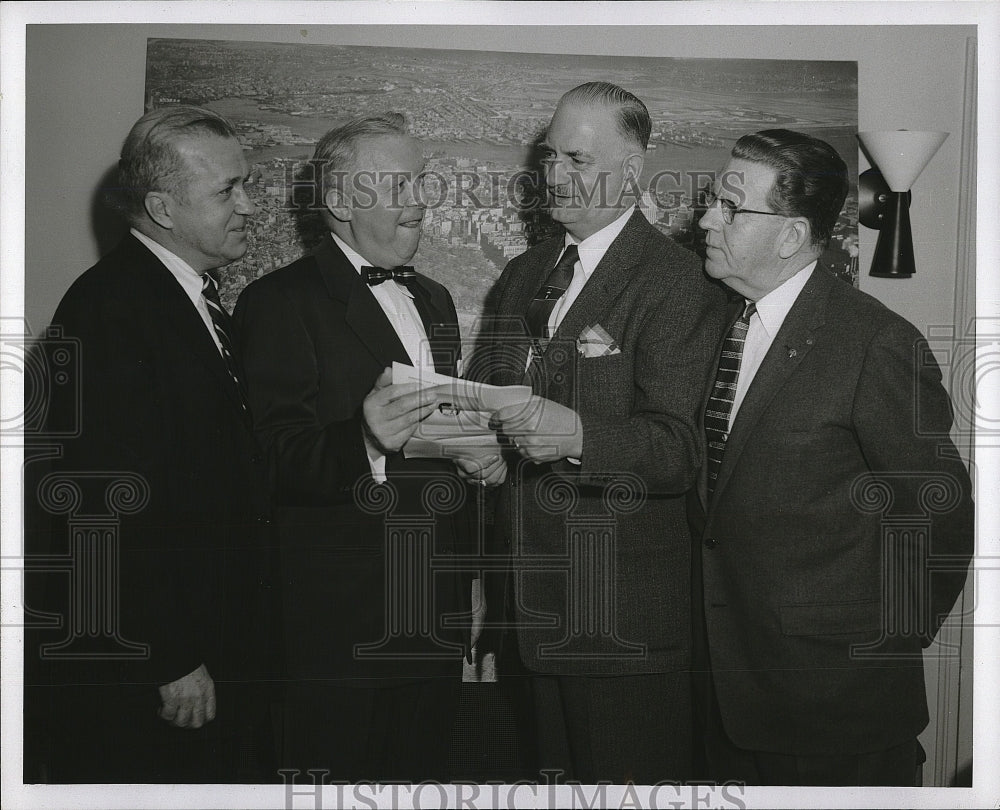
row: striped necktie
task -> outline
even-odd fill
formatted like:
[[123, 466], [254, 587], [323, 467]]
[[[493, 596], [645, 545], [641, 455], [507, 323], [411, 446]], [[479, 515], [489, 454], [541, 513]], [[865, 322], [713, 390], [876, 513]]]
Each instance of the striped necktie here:
[[705, 411], [705, 430], [708, 443], [707, 458], [707, 481], [709, 498], [713, 494], [729, 434], [729, 419], [735, 398], [742, 356], [750, 320], [756, 310], [755, 304], [750, 301], [739, 319], [733, 324], [724, 341], [716, 378]]
[[571, 244], [566, 249], [555, 267], [550, 273], [543, 286], [529, 305], [526, 317], [527, 327], [535, 348], [535, 356], [544, 348], [548, 341], [548, 320], [556, 303], [565, 293], [573, 278], [574, 268], [579, 257], [576, 244]]
[[221, 346], [222, 356], [239, 394], [242, 407], [244, 412], [248, 412], [247, 394], [238, 372], [228, 331], [231, 323], [230, 317], [221, 305], [216, 282], [210, 273], [206, 272], [203, 276], [203, 286], [202, 295], [206, 302], [216, 335]]

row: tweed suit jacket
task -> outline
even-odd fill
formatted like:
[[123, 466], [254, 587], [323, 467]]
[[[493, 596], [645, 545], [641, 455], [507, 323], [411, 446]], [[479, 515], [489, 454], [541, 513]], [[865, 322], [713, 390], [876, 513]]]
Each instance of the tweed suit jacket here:
[[[396, 361], [411, 364], [401, 341], [368, 286], [329, 236], [311, 254], [250, 284], [241, 295], [234, 314], [240, 333], [249, 391], [258, 431], [275, 473], [275, 498], [283, 578], [281, 587], [289, 677], [357, 679], [356, 685], [390, 685], [402, 679], [457, 672], [464, 632], [443, 625], [443, 616], [471, 611], [466, 579], [450, 571], [434, 572], [430, 556], [451, 553], [471, 536], [463, 503], [470, 489], [457, 478], [451, 462], [387, 457], [388, 486], [375, 488], [364, 441], [362, 402], [385, 367]], [[460, 356], [459, 328], [451, 296], [442, 285], [418, 273], [413, 297], [426, 327], [438, 372], [454, 375]], [[391, 572], [386, 543], [389, 531], [433, 532], [433, 548], [411, 568]], [[449, 493], [436, 514], [428, 510], [425, 486]], [[398, 607], [405, 615], [389, 616], [404, 600], [404, 593], [420, 593], [420, 607]], [[418, 628], [415, 634], [392, 635], [389, 627], [399, 621]], [[359, 656], [358, 644], [369, 650]]]
[[920, 649], [928, 645], [963, 586], [973, 546], [973, 508], [969, 477], [949, 437], [953, 417], [937, 364], [917, 329], [873, 298], [843, 283], [819, 265], [795, 302], [760, 367], [733, 422], [713, 497], [706, 507], [705, 476], [701, 476], [693, 523], [703, 591], [698, 607], [704, 611], [708, 655], [724, 724], [733, 743], [747, 749], [810, 755], [837, 755], [878, 750], [912, 739], [928, 722]]
[[[724, 293], [703, 275], [697, 257], [667, 239], [636, 210], [610, 247], [567, 313], [529, 377], [535, 393], [576, 410], [583, 424], [583, 451], [579, 466], [567, 460], [539, 465], [511, 456], [508, 480], [497, 495], [497, 535], [511, 553], [518, 641], [523, 662], [534, 671], [562, 673], [644, 673], [680, 669], [689, 663], [690, 546], [683, 495], [693, 484], [704, 454], [696, 431], [700, 394], [724, 320]], [[562, 250], [563, 237], [548, 240], [511, 261], [498, 281], [496, 318], [489, 364], [495, 384], [522, 383], [528, 352], [523, 317]], [[600, 326], [616, 343], [603, 357], [582, 357], [576, 340], [586, 328]]]

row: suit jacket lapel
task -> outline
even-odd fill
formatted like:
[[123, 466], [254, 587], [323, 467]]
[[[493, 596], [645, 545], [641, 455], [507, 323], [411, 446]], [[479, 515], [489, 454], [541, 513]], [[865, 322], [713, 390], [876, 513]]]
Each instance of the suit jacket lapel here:
[[409, 288], [429, 342], [436, 372], [456, 377], [458, 371], [457, 362], [461, 352], [461, 338], [458, 327], [448, 310], [443, 307], [444, 301], [440, 296], [435, 295], [423, 277], [419, 275], [410, 283]]
[[330, 295], [345, 304], [345, 321], [360, 341], [383, 367], [391, 366], [393, 360], [409, 366], [412, 362], [397, 334], [380, 306], [355, 269], [329, 236], [325, 236], [314, 254], [322, 277]]
[[249, 418], [243, 407], [242, 397], [204, 321], [186, 293], [171, 273], [155, 255], [130, 234], [125, 245], [126, 261], [141, 268], [155, 299], [160, 302], [167, 315], [164, 319], [165, 327], [175, 334], [179, 345], [185, 346], [189, 355], [195, 360], [204, 364], [217, 380], [243, 418]]
[[571, 306], [564, 316], [554, 336], [555, 339], [575, 340], [584, 328], [597, 322], [600, 316], [628, 283], [631, 275], [630, 270], [640, 262], [648, 235], [644, 230], [650, 227], [641, 212], [636, 210], [629, 219], [621, 233], [612, 243]]
[[[548, 352], [542, 357], [546, 378], [551, 379], [560, 371], [571, 381], [577, 356], [575, 342], [583, 329], [598, 322], [628, 283], [631, 276], [631, 271], [641, 260], [648, 235], [643, 232], [646, 227], [650, 227], [641, 213], [637, 210], [630, 218], [623, 230], [610, 246], [573, 303], [564, 316], [552, 339], [551, 345], [563, 345], [567, 350], [559, 353]], [[569, 384], [563, 389], [568, 392], [575, 389]], [[576, 403], [565, 403], [574, 407]]]
[[790, 376], [794, 374], [815, 343], [814, 334], [825, 322], [827, 302], [832, 283], [841, 283], [818, 264], [811, 277], [788, 313], [748, 390], [732, 424], [715, 490], [715, 498], [720, 495], [759, 419]]

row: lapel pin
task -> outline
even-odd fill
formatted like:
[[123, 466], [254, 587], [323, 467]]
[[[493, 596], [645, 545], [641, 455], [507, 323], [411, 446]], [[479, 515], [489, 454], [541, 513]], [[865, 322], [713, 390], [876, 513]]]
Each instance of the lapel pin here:
[[795, 358], [797, 355], [797, 350], [794, 348], [789, 347], [787, 350], [788, 352], [788, 357], [791, 358]]

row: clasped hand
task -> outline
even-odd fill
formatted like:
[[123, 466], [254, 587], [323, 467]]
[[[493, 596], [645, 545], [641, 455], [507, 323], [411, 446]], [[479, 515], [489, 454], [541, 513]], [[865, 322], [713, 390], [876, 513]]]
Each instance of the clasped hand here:
[[162, 704], [159, 711], [159, 716], [172, 725], [183, 728], [199, 728], [216, 717], [216, 699], [213, 680], [209, 674], [205, 665], [201, 664], [197, 669], [177, 680], [159, 687]]
[[521, 456], [536, 463], [552, 462], [564, 458], [580, 459], [583, 451], [583, 432], [581, 420], [574, 410], [551, 400], [534, 395], [527, 401], [520, 404], [508, 406], [495, 412], [491, 419], [491, 427], [510, 439]]

